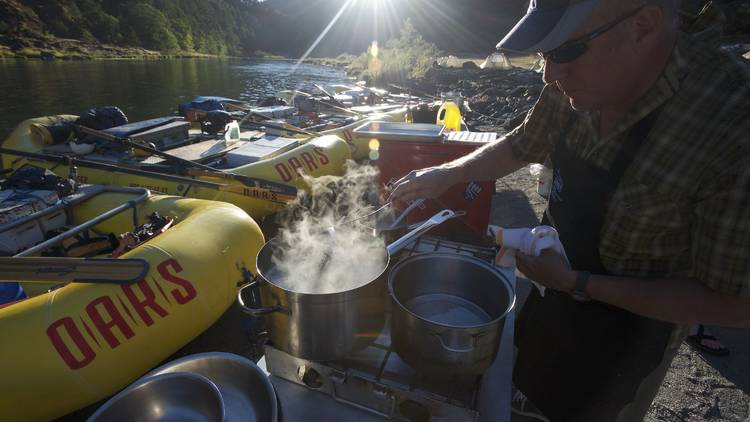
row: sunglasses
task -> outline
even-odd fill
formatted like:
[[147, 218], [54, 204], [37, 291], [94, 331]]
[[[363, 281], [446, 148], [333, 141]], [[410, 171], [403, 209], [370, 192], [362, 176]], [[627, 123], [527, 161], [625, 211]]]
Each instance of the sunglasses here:
[[576, 39], [568, 41], [556, 48], [547, 52], [537, 53], [543, 58], [559, 64], [572, 62], [582, 56], [589, 48], [588, 43], [594, 39], [610, 30], [622, 22], [638, 13], [644, 6], [641, 6], [627, 13], [611, 22], [588, 33]]

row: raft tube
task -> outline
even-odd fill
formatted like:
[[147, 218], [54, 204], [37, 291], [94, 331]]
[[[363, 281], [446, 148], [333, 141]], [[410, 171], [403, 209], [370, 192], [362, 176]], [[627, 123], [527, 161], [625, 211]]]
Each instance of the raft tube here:
[[[0, 407], [3, 421], [37, 421], [53, 419], [106, 398], [129, 384], [171, 355], [212, 325], [235, 300], [238, 286], [243, 280], [243, 269], [255, 273], [257, 252], [264, 243], [264, 237], [255, 221], [235, 205], [211, 201], [162, 196], [153, 196], [136, 207], [141, 221], [154, 211], [176, 219], [177, 225], [120, 257], [147, 260], [150, 272], [141, 281], [129, 285], [76, 283], [0, 308], [0, 376], [5, 387], [0, 394]], [[133, 198], [128, 194], [106, 193], [75, 206], [73, 210], [74, 222], [79, 224]], [[126, 211], [96, 226], [95, 231], [103, 233], [123, 233], [133, 229], [133, 213]]]

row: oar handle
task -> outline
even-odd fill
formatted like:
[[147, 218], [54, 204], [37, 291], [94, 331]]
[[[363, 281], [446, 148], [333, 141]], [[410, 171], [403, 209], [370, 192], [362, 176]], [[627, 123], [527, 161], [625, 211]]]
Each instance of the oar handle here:
[[43, 257], [0, 257], [0, 280], [22, 282], [40, 282], [44, 283], [65, 282], [98, 283], [127, 284], [136, 282], [144, 278], [149, 271], [149, 263], [142, 259], [87, 258]]

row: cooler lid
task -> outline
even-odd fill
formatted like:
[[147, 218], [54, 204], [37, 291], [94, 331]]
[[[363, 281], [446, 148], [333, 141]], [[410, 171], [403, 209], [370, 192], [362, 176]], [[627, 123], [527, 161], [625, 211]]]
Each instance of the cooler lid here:
[[413, 123], [406, 123], [375, 121], [369, 121], [353, 130], [354, 136], [360, 138], [365, 137], [388, 141], [436, 142], [444, 141], [443, 126], [431, 124]]

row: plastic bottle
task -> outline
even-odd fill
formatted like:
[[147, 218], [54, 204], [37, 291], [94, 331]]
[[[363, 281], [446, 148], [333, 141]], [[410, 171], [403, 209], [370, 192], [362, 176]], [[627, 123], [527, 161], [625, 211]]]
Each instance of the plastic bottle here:
[[443, 103], [443, 104], [438, 111], [436, 124], [443, 125], [447, 131], [461, 131], [461, 113], [459, 107], [453, 102], [448, 101]]
[[553, 179], [553, 170], [545, 165], [539, 164], [532, 164], [529, 169], [532, 176], [535, 176], [537, 179], [537, 191], [543, 198], [548, 199], [551, 192], [552, 185]]
[[240, 141], [240, 129], [239, 125], [237, 121], [233, 120], [225, 126], [224, 139], [226, 145], [232, 145]]

